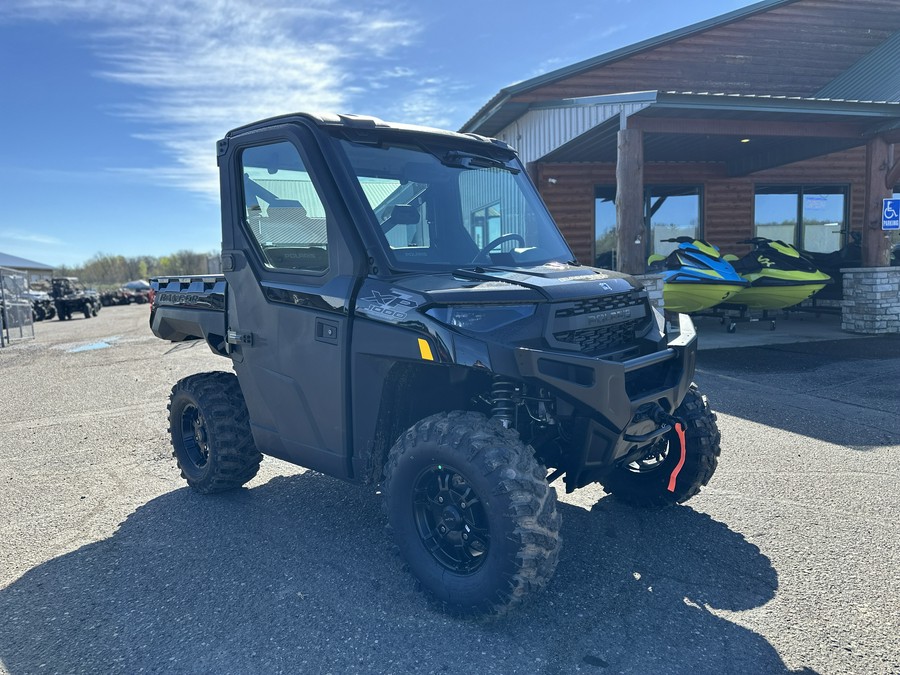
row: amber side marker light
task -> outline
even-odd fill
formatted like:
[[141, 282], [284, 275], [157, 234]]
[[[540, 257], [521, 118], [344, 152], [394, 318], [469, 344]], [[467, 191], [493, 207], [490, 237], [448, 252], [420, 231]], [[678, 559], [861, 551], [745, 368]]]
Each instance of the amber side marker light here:
[[425, 360], [433, 361], [434, 359], [429, 343], [423, 338], [418, 338], [418, 342], [421, 358]]

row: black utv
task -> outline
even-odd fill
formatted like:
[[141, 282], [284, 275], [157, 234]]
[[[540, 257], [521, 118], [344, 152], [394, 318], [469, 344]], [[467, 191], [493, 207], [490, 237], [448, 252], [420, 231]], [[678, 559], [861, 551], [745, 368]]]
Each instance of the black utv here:
[[52, 319], [56, 313], [54, 302], [48, 293], [41, 290], [30, 289], [24, 293], [24, 296], [31, 300], [33, 309], [32, 311], [33, 317], [33, 321], [37, 322], [47, 319]]
[[568, 492], [596, 482], [625, 503], [654, 508], [683, 502], [696, 494], [716, 470], [720, 439], [712, 411], [692, 383], [697, 340], [689, 317], [657, 312], [639, 282], [623, 274], [578, 265], [513, 150], [501, 141], [354, 116], [294, 114], [238, 128], [218, 143], [223, 219], [223, 275], [154, 278], [151, 326], [156, 336], [173, 341], [201, 339], [232, 363], [235, 372], [196, 373], [174, 385], [168, 417], [175, 458], [187, 483], [201, 492], [223, 491], [249, 482], [265, 453], [356, 483], [381, 485], [390, 527], [403, 558], [424, 589], [447, 609], [464, 613], [502, 613], [548, 582], [561, 549], [554, 480], [560, 479]]
[[53, 299], [56, 314], [60, 320], [70, 320], [74, 313], [82, 313], [86, 319], [96, 316], [102, 307], [99, 295], [96, 291], [87, 288], [74, 277], [56, 277], [51, 280], [51, 290], [50, 294]]

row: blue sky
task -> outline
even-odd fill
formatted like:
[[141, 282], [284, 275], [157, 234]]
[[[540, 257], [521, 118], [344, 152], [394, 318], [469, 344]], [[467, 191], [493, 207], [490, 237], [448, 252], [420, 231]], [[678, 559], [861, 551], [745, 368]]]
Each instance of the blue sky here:
[[53, 265], [78, 265], [97, 253], [159, 256], [181, 249], [212, 252], [219, 249], [220, 229], [214, 143], [229, 129], [264, 117], [303, 110], [371, 114], [385, 119], [457, 129], [502, 87], [750, 4], [750, 0], [615, 0], [532, 2], [457, 0], [453, 2], [356, 0], [4, 0], [0, 4], [0, 80], [4, 92], [0, 115], [3, 127], [3, 150], [0, 156], [0, 195], [6, 207], [0, 215], [0, 251]]

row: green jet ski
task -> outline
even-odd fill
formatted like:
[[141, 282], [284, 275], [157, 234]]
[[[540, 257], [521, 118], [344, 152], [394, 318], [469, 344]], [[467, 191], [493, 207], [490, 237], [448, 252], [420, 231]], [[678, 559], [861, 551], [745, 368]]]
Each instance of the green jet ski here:
[[661, 271], [664, 282], [663, 297], [665, 309], [677, 312], [690, 313], [702, 311], [725, 301], [748, 286], [748, 282], [740, 277], [731, 264], [721, 256], [718, 248], [702, 240], [683, 236], [661, 241], [677, 243], [678, 247], [667, 256], [653, 255], [647, 260], [651, 271]]
[[807, 299], [832, 282], [830, 277], [818, 269], [810, 260], [799, 253], [794, 247], [779, 240], [756, 237], [740, 243], [749, 243], [755, 247], [752, 251], [740, 259], [732, 255], [726, 256], [740, 275], [750, 285], [728, 299], [728, 304], [739, 305], [756, 310], [776, 310], [793, 306]]

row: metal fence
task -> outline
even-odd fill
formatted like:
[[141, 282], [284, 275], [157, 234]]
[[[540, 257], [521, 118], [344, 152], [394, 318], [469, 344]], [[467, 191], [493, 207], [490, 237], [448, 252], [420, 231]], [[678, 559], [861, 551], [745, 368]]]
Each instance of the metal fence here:
[[33, 312], [33, 304], [31, 299], [28, 295], [29, 290], [27, 275], [19, 271], [7, 268], [0, 267], [0, 348], [14, 341], [34, 338]]

